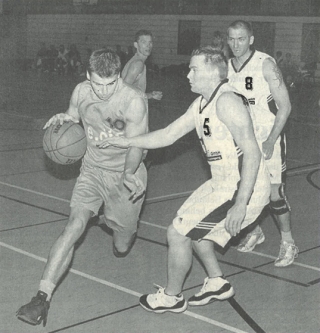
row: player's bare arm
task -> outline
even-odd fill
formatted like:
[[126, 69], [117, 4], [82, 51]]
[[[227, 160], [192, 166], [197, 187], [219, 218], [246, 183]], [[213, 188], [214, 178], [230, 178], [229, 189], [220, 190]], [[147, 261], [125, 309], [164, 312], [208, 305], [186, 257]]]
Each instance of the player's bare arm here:
[[192, 110], [188, 109], [186, 113], [166, 127], [166, 128], [155, 131], [144, 135], [140, 135], [136, 137], [130, 137], [125, 138], [121, 137], [117, 137], [107, 138], [100, 143], [99, 146], [101, 148], [105, 148], [111, 145], [122, 148], [133, 147], [133, 146], [141, 148], [150, 149], [154, 149], [168, 146], [172, 144], [180, 138], [194, 129], [195, 129], [194, 118]]
[[144, 63], [140, 60], [138, 60], [133, 62], [132, 62], [126, 72], [127, 73], [121, 73], [123, 74], [122, 77], [125, 82], [129, 84], [133, 84], [137, 78], [143, 71], [144, 67]]
[[217, 102], [217, 115], [222, 122], [227, 126], [239, 148], [243, 151], [243, 164], [241, 172], [241, 176], [240, 185], [234, 206], [228, 211], [226, 222], [226, 230], [233, 236], [240, 232], [241, 225], [246, 213], [246, 208], [252, 193], [258, 172], [261, 159], [261, 153], [256, 140], [254, 133], [252, 121], [245, 102], [241, 97], [233, 93], [224, 93], [219, 98]]
[[[126, 127], [125, 136], [128, 138], [147, 133], [148, 123], [147, 107], [143, 98], [135, 98], [130, 104], [125, 114], [126, 122]], [[128, 187], [131, 192], [130, 199], [134, 200], [143, 194], [145, 190], [144, 186], [140, 179], [135, 176], [135, 173], [141, 162], [143, 151], [142, 149], [135, 147], [130, 147], [127, 152], [125, 165], [124, 168], [124, 184]]]
[[59, 121], [61, 125], [65, 122], [72, 121], [76, 123], [80, 122], [80, 117], [77, 106], [79, 90], [80, 88], [80, 84], [78, 84], [74, 90], [71, 96], [68, 110], [64, 113], [60, 113], [55, 115], [51, 118], [48, 121], [43, 128], [44, 129], [45, 129], [51, 125], [55, 125]]
[[279, 68], [271, 59], [266, 59], [263, 64], [263, 73], [265, 78], [269, 85], [269, 87], [275, 102], [278, 108], [273, 128], [272, 129], [267, 140], [263, 144], [263, 151], [266, 159], [271, 159], [273, 152], [273, 148], [275, 143], [282, 131], [286, 123], [291, 111], [291, 105], [288, 92], [282, 76], [281, 70]]

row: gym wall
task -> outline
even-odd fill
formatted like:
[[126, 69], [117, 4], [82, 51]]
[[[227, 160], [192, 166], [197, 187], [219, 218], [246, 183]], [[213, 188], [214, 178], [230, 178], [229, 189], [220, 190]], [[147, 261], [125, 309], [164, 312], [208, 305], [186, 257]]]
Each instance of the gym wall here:
[[259, 40], [260, 45], [272, 39], [274, 53], [279, 50], [285, 53], [290, 51], [296, 61], [300, 61], [303, 43], [302, 38], [303, 24], [314, 24], [319, 27], [320, 17], [253, 17], [197, 15], [124, 15], [120, 14], [106, 15], [79, 15], [75, 14], [69, 15], [27, 15], [27, 22], [26, 36], [27, 44], [27, 58], [33, 59], [39, 47], [39, 43], [45, 41], [47, 45], [54, 44], [58, 46], [63, 43], [67, 48], [70, 43], [75, 43], [83, 56], [88, 48], [95, 49], [106, 46], [113, 48], [119, 43], [126, 52], [127, 46], [132, 45], [135, 32], [140, 29], [150, 29], [154, 36], [154, 48], [152, 61], [160, 67], [188, 62], [190, 56], [178, 54], [178, 43], [179, 21], [184, 21], [184, 26], [188, 26], [188, 21], [197, 22], [200, 29], [200, 45], [210, 44], [212, 40], [212, 33], [216, 30], [220, 30], [224, 35], [228, 25], [237, 18], [255, 22], [258, 27], [261, 22], [274, 27], [274, 36], [268, 36], [268, 32], [259, 30], [259, 36], [264, 36], [263, 41]]

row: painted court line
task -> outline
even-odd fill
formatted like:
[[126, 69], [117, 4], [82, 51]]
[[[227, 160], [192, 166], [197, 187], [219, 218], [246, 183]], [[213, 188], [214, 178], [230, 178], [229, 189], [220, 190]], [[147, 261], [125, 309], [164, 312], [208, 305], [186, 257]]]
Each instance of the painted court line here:
[[[320, 268], [304, 264], [294, 261], [293, 264], [294, 265], [298, 266], [312, 270], [319, 271], [320, 273]], [[249, 252], [259, 256], [268, 258], [273, 259], [277, 259], [277, 257], [276, 257], [259, 252], [255, 251], [253, 251]]]
[[[60, 201], [70, 203], [70, 200], [60, 198], [36, 191], [25, 188], [7, 183], [0, 181], [0, 184], [13, 188], [14, 188], [31, 193], [46, 197]], [[167, 198], [171, 199], [172, 197], [176, 198], [186, 196], [189, 192], [190, 194], [194, 191], [184, 192], [172, 194], [152, 198], [144, 200], [147, 202], [156, 202], [163, 201]], [[291, 175], [301, 173], [307, 171], [311, 171], [319, 169], [320, 164], [315, 164], [313, 165], [296, 168], [291, 171]], [[320, 271], [320, 268], [304, 264], [294, 261], [293, 264], [294, 265], [309, 269], [311, 270]], [[167, 230], [167, 227], [166, 227], [149, 222], [140, 220], [140, 223], [164, 230]], [[253, 254], [272, 259], [276, 259], [276, 257], [258, 252], [254, 251], [251, 251]]]
[[[142, 294], [126, 288], [120, 286], [99, 278], [93, 276], [71, 268], [69, 271], [79, 276], [83, 277], [87, 279], [107, 286], [112, 288], [134, 296], [138, 297], [142, 296]], [[249, 333], [247, 332], [211, 319], [197, 314], [189, 311], [186, 311], [182, 313], [193, 318], [206, 322], [210, 324], [227, 330], [231, 332], [240, 333]], [[0, 242], [0, 246], [1, 246], [16, 252], [34, 259], [45, 263], [48, 261], [44, 258], [20, 249], [5, 243]]]
[[64, 199], [54, 196], [43, 193], [29, 189], [22, 187], [18, 186], [3, 182], [0, 181], [0, 184], [6, 186], [17, 189], [27, 192], [42, 196], [46, 197], [60, 201], [68, 203], [70, 203], [70, 200]]

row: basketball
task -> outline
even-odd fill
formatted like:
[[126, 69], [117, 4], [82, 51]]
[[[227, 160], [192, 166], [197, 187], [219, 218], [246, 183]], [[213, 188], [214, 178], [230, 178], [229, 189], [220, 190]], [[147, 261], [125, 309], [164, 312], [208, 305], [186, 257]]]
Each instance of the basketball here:
[[43, 148], [47, 156], [53, 161], [59, 164], [66, 165], [74, 163], [82, 158], [86, 150], [87, 145], [86, 136], [84, 131], [82, 127], [78, 124], [71, 121], [69, 122], [64, 122], [62, 125], [58, 123], [47, 128], [43, 140]]

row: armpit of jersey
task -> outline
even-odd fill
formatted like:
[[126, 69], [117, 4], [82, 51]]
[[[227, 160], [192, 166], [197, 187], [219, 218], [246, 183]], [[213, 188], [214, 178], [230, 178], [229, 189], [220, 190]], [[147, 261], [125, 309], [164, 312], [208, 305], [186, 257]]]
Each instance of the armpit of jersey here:
[[245, 106], [249, 106], [249, 102], [246, 97], [241, 94], [234, 92], [234, 94], [238, 96], [242, 99], [243, 103]]

